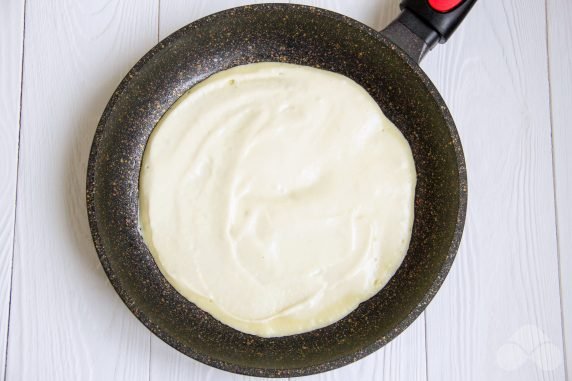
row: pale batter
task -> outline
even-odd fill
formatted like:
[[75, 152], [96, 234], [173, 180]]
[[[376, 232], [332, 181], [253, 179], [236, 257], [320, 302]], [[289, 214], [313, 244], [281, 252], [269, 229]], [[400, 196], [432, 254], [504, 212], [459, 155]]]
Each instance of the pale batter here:
[[144, 239], [163, 274], [181, 294], [220, 321], [240, 331], [265, 337], [283, 336], [305, 332], [326, 326], [344, 317], [382, 288], [399, 267], [407, 251], [411, 235], [416, 172], [410, 147], [400, 132], [385, 116], [366, 90], [345, 76], [309, 67], [277, 63], [262, 63], [236, 67], [216, 74], [191, 89], [166, 113], [151, 135], [144, 154], [140, 183], [140, 219]]

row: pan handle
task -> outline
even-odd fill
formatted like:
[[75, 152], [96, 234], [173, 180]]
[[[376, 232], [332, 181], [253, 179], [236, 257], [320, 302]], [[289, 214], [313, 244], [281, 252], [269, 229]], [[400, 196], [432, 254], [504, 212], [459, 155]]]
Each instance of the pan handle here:
[[430, 51], [437, 43], [445, 43], [463, 20], [477, 0], [402, 0], [400, 4], [402, 12], [388, 27], [380, 32], [402, 49], [418, 63], [422, 60], [426, 53]]

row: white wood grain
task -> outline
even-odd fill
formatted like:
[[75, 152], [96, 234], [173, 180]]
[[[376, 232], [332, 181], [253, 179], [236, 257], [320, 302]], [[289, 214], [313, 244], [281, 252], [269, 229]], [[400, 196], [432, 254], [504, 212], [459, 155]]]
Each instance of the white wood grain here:
[[292, 0], [291, 3], [310, 5], [330, 10], [335, 12], [340, 13], [355, 19], [377, 30], [381, 30], [391, 22], [399, 13], [399, 1], [391, 0], [354, 0], [350, 1], [344, 0]]
[[15, 204], [16, 192], [20, 106], [21, 72], [24, 10], [24, 0], [4, 2], [0, 5], [0, 116], [0, 121], [0, 380], [4, 380], [10, 296], [14, 234]]
[[[569, 350], [572, 345], [572, 237], [572, 155], [567, 149], [572, 143], [570, 127], [572, 96], [572, 3], [568, 0], [548, 0], [547, 15], [542, 1], [532, 0], [479, 1], [469, 18], [446, 46], [439, 46], [422, 64], [449, 104], [463, 140], [469, 172], [469, 212], [462, 248], [448, 280], [426, 313], [403, 334], [376, 354], [342, 369], [303, 380], [564, 380], [562, 327]], [[176, 352], [146, 331], [125, 308], [103, 274], [91, 243], [84, 200], [87, 155], [97, 120], [116, 85], [132, 64], [157, 41], [187, 23], [216, 11], [252, 2], [247, 0], [50, 0], [27, 0], [23, 99], [16, 215], [14, 211], [18, 150], [19, 92], [24, 0], [9, 0], [0, 4], [0, 178], [0, 375], [3, 367], [7, 319], [14, 215], [17, 221], [7, 372], [8, 380], [242, 380], [247, 379], [204, 366]], [[335, 10], [381, 30], [398, 12], [398, 0], [309, 0], [299, 1]], [[555, 220], [557, 216], [560, 256], [560, 294]], [[552, 158], [550, 114], [552, 119], [554, 154]], [[566, 357], [569, 369], [572, 365], [570, 349]], [[552, 159], [554, 163], [555, 180], [553, 188]], [[552, 83], [548, 87], [548, 66]]]
[[425, 332], [424, 320], [423, 315], [394, 340], [379, 350], [367, 357], [345, 367], [321, 374], [300, 378], [301, 381], [366, 381], [389, 380], [393, 381], [400, 380], [427, 380], [426, 371]]
[[[159, 36], [161, 40], [180, 28], [198, 19], [217, 12], [227, 9], [250, 4], [269, 2], [262, 0], [171, 0], [167, 1], [161, 0], [159, 27]], [[287, 3], [287, 0], [271, 1], [278, 3]]]
[[545, 19], [544, 2], [535, 0], [479, 1], [465, 23], [445, 47], [439, 47], [422, 63], [448, 103], [455, 118], [464, 144], [469, 176], [469, 208], [464, 240], [456, 263], [444, 286], [426, 312], [428, 369], [429, 380], [564, 380], [564, 374], [552, 177]]
[[7, 375], [8, 380], [139, 380], [148, 378], [149, 333], [129, 312], [112, 289], [99, 264], [89, 232], [85, 202], [85, 176], [90, 145], [97, 122], [111, 93], [128, 70], [142, 54], [156, 43], [158, 2], [154, 0], [109, 1], [75, 0], [56, 1], [28, 0], [26, 8], [25, 59], [23, 71], [22, 125], [21, 132], [16, 235]]
[[572, 372], [572, 227], [572, 152], [570, 148], [572, 144], [572, 34], [572, 2], [568, 0], [547, 0], [548, 41], [550, 70], [553, 140], [553, 152], [556, 198], [557, 225], [560, 267], [561, 297], [567, 376]]

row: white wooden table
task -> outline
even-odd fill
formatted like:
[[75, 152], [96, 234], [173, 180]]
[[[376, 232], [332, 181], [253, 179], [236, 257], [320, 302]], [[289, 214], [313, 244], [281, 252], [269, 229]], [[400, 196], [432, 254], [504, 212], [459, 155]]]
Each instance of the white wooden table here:
[[[407, 331], [375, 354], [346, 368], [307, 378], [313, 380], [564, 380], [572, 368], [572, 63], [572, 0], [481, 0], [447, 45], [437, 47], [422, 64], [448, 103], [455, 118], [465, 148], [469, 177], [469, 207], [463, 243], [453, 269], [434, 301]], [[242, 380], [247, 379], [210, 368], [179, 354], [147, 331], [121, 302], [104, 275], [91, 242], [85, 206], [85, 175], [89, 148], [96, 124], [110, 95], [131, 66], [152, 46], [180, 27], [200, 17], [222, 9], [245, 4], [246, 0], [0, 0], [0, 380]], [[381, 30], [398, 12], [398, 0], [311, 0], [302, 2], [336, 10]]]

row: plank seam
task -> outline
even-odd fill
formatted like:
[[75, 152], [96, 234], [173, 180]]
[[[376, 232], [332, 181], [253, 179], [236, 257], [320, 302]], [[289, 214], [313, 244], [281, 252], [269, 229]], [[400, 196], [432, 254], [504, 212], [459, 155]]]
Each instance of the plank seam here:
[[[147, 330], [148, 335], [149, 339], [148, 364], [148, 381], [151, 381], [152, 375], [152, 354], [153, 338], [153, 334], [151, 331]], [[160, 35], [161, 27], [160, 29], [161, 13], [161, 0], [157, 0], [157, 44], [160, 42], [161, 38], [160, 39]]]
[[152, 347], [152, 333], [150, 332], [148, 332], [149, 338], [149, 347], [148, 366], [148, 380], [151, 381], [151, 375], [152, 353], [151, 355]]
[[160, 36], [160, 29], [161, 11], [161, 0], [157, 0], [157, 43], [159, 43], [161, 39]]
[[554, 212], [555, 226], [556, 245], [558, 269], [559, 297], [560, 307], [561, 329], [563, 348], [564, 371], [565, 379], [568, 380], [568, 369], [566, 359], [567, 352], [564, 319], [564, 310], [563, 299], [562, 280], [561, 251], [559, 225], [559, 218], [557, 194], [557, 182], [556, 175], [554, 133], [554, 114], [553, 105], [552, 78], [550, 54], [550, 30], [548, 16], [549, 18], [549, 7], [548, 2], [551, 0], [545, 0], [545, 25], [546, 31], [545, 35], [546, 41], [546, 59], [548, 78], [549, 102], [550, 139], [552, 168]]
[[425, 357], [425, 379], [428, 381], [429, 379], [428, 358], [428, 335], [427, 318], [426, 314], [427, 314], [426, 310], [424, 310], [422, 316], [424, 320], [424, 337]]
[[8, 364], [11, 309], [12, 295], [13, 287], [14, 259], [16, 243], [17, 209], [19, 173], [20, 165], [20, 148], [22, 116], [22, 105], [23, 93], [25, 44], [26, 18], [26, 14], [27, 0], [23, 0], [24, 2], [22, 13], [23, 13], [22, 34], [22, 55], [20, 63], [20, 90], [19, 99], [18, 130], [16, 158], [16, 180], [14, 192], [14, 218], [12, 235], [12, 253], [10, 267], [10, 279], [9, 288], [10, 286], [8, 305], [7, 330], [6, 335], [5, 362], [3, 372], [3, 380], [6, 380]]

